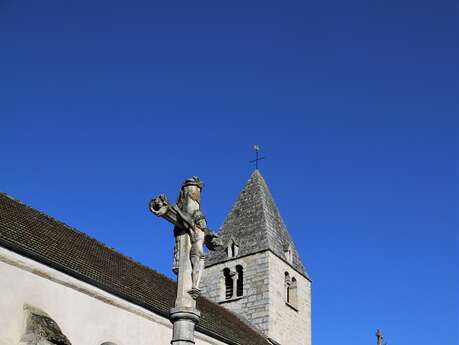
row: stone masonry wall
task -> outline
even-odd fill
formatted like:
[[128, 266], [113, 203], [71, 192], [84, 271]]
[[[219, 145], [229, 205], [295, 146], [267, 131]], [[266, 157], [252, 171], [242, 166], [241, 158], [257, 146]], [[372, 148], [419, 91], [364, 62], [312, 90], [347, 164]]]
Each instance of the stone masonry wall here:
[[[269, 319], [268, 321], [269, 309], [269, 251], [264, 252], [240, 258], [236, 258], [213, 266], [208, 267], [204, 270], [201, 285], [202, 295], [220, 304], [230, 310], [244, 317], [253, 325], [266, 334], [268, 333]], [[235, 292], [232, 299], [225, 299], [225, 285], [223, 271], [226, 267], [234, 271], [237, 265], [242, 265], [244, 274], [243, 296], [238, 298]]]
[[[299, 274], [283, 261], [273, 254], [269, 252], [269, 288], [270, 312], [268, 336], [282, 345], [311, 345], [311, 283], [303, 276]], [[297, 304], [294, 308], [286, 303], [285, 272], [289, 274], [290, 278], [294, 277], [297, 281]]]
[[[244, 257], [234, 259], [206, 268], [203, 273], [203, 279], [201, 285], [202, 295], [220, 304], [230, 310], [242, 316], [272, 339], [283, 345], [311, 345], [311, 282], [285, 262], [269, 251]], [[223, 271], [226, 267], [234, 271], [237, 264], [244, 267], [244, 290], [242, 298], [225, 299], [225, 285]], [[295, 306], [286, 303], [285, 273], [297, 280], [297, 302]]]

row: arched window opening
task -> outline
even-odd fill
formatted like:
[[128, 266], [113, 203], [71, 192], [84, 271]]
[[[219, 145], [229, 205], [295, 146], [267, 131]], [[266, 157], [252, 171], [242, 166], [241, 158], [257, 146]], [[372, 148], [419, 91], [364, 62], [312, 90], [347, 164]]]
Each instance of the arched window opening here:
[[287, 303], [290, 303], [290, 283], [291, 285], [290, 277], [288, 272], [285, 272], [285, 279], [284, 283], [285, 289], [285, 299]]
[[226, 250], [226, 251], [228, 258], [232, 258], [233, 256], [232, 246], [231, 245], [227, 247]]
[[292, 245], [288, 245], [285, 249], [284, 252], [286, 259], [289, 263], [292, 263], [293, 259], [293, 252], [291, 246]]
[[63, 333], [58, 324], [53, 318], [44, 311], [26, 304], [22, 307], [24, 308], [25, 325], [24, 332], [20, 340], [20, 344], [32, 344], [32, 339], [34, 344], [36, 344], [37, 338], [40, 344], [50, 344], [52, 343], [58, 345], [71, 345], [71, 343], [67, 337]]
[[228, 258], [232, 258], [237, 256], [239, 251], [239, 246], [234, 242], [236, 241], [232, 240], [231, 241], [228, 245], [226, 249], [226, 251]]
[[244, 282], [243, 273], [243, 268], [241, 265], [237, 265], [236, 268], [237, 277], [236, 296], [238, 297], [243, 296], [243, 286]]
[[225, 268], [223, 271], [225, 280], [225, 298], [227, 299], [231, 299], [233, 295], [233, 277], [234, 273], [231, 272], [229, 268]]
[[297, 282], [295, 278], [293, 277], [292, 277], [290, 286], [289, 291], [290, 298], [289, 302], [292, 306], [297, 307]]
[[233, 256], [234, 257], [236, 257], [238, 254], [239, 248], [237, 244], [233, 241], [231, 245]]

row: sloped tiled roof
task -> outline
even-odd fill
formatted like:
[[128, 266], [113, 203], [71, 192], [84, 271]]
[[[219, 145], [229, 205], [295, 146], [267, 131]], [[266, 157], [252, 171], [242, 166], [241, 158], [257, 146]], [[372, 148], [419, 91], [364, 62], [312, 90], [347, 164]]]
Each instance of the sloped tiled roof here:
[[[0, 245], [28, 257], [54, 268], [158, 314], [167, 317], [170, 309], [175, 302], [176, 283], [160, 273], [154, 271], [111, 249], [94, 239], [81, 232], [66, 225], [0, 192]], [[239, 319], [236, 315], [222, 307], [200, 296], [198, 300], [198, 307], [202, 316], [197, 330], [230, 344], [251, 345], [265, 345], [270, 344], [266, 338]]]
[[[255, 170], [252, 174], [226, 218], [219, 234], [225, 246], [229, 245], [231, 241], [235, 241], [239, 248], [238, 256], [243, 256], [266, 250], [270, 250], [280, 258], [287, 262], [285, 252], [289, 247], [292, 252], [292, 267], [307, 278], [309, 278], [304, 268], [298, 253], [265, 181], [259, 170]], [[206, 259], [206, 266], [210, 266], [229, 259], [225, 251], [221, 250], [219, 251], [209, 252]]]

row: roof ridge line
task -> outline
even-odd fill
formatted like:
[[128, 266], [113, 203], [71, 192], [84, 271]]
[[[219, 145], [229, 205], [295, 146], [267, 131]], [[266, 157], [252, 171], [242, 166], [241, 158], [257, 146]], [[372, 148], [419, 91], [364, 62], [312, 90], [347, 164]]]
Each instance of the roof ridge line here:
[[[262, 194], [263, 211], [262, 215], [265, 225], [266, 232], [270, 228], [270, 224], [268, 221], [268, 215], [270, 208], [268, 205], [268, 198], [274, 203], [274, 210], [277, 214], [270, 215], [280, 220], [283, 229], [288, 237], [288, 241], [291, 246], [296, 249], [293, 243], [293, 239], [291, 238], [290, 234], [281, 214], [279, 209], [274, 201], [274, 198], [264, 178], [258, 170], [257, 170], [259, 177], [257, 182], [258, 182], [260, 186], [260, 190]], [[271, 236], [267, 236], [268, 244], [268, 249], [273, 252], [272, 247], [272, 241]], [[284, 247], [285, 243], [282, 244]]]
[[[274, 204], [274, 208], [273, 210], [278, 214], [273, 214], [272, 216], [276, 218], [280, 221], [282, 227], [288, 237], [288, 243], [284, 243], [284, 245], [287, 244], [291, 246], [296, 250], [297, 250], [292, 237], [288, 228], [279, 209], [279, 208], [274, 200], [274, 198], [269, 187], [264, 179], [261, 174], [260, 172], [259, 174], [261, 178], [261, 183], [265, 185], [263, 186], [262, 186], [268, 194], [270, 200], [272, 200]], [[269, 208], [267, 204], [267, 198], [263, 198], [263, 200], [264, 210], [269, 211]]]
[[[264, 223], [264, 231], [266, 231], [267, 235], [267, 248], [269, 251], [271, 247], [271, 243], [270, 236], [268, 236], [268, 232], [269, 226], [267, 214], [269, 210], [268, 207], [265, 193], [263, 183], [267, 184], [266, 183], [263, 177], [257, 168], [256, 173], [258, 173], [259, 177], [256, 181], [257, 184], [259, 188], [259, 192], [261, 193], [262, 211], [263, 210], [262, 214], [262, 218]], [[265, 189], [270, 193], [269, 189]], [[271, 197], [272, 199], [272, 195], [270, 195]]]
[[[280, 221], [281, 229], [287, 238], [287, 242], [283, 241], [282, 246], [284, 246], [287, 244], [291, 247], [296, 254], [298, 260], [299, 266], [302, 268], [297, 270], [300, 272], [304, 272], [302, 274], [309, 279], [309, 276], [306, 271], [302, 262], [299, 254], [295, 244], [288, 228], [276, 203], [269, 187], [260, 171], [256, 170], [253, 174], [257, 176], [256, 181], [262, 195], [262, 201], [263, 207], [262, 218], [264, 222], [265, 228], [267, 232], [271, 225], [268, 221], [268, 216], [269, 216]], [[283, 258], [280, 257], [273, 249], [274, 245], [273, 240], [268, 233], [267, 240], [267, 249], [287, 263], [293, 267], [294, 267], [293, 263], [290, 263]], [[270, 214], [271, 206], [267, 204], [269, 199], [273, 204], [272, 210], [275, 214]]]

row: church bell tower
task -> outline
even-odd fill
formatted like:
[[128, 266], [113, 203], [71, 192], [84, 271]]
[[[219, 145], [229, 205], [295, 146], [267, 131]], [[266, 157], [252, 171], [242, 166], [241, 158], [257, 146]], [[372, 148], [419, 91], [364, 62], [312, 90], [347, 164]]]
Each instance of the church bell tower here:
[[223, 250], [207, 253], [206, 263], [201, 284], [202, 295], [218, 303], [237, 314], [264, 333], [273, 344], [282, 345], [311, 345], [311, 280], [304, 268], [298, 253], [263, 177], [257, 168], [252, 174], [226, 218], [219, 234], [223, 244]]

